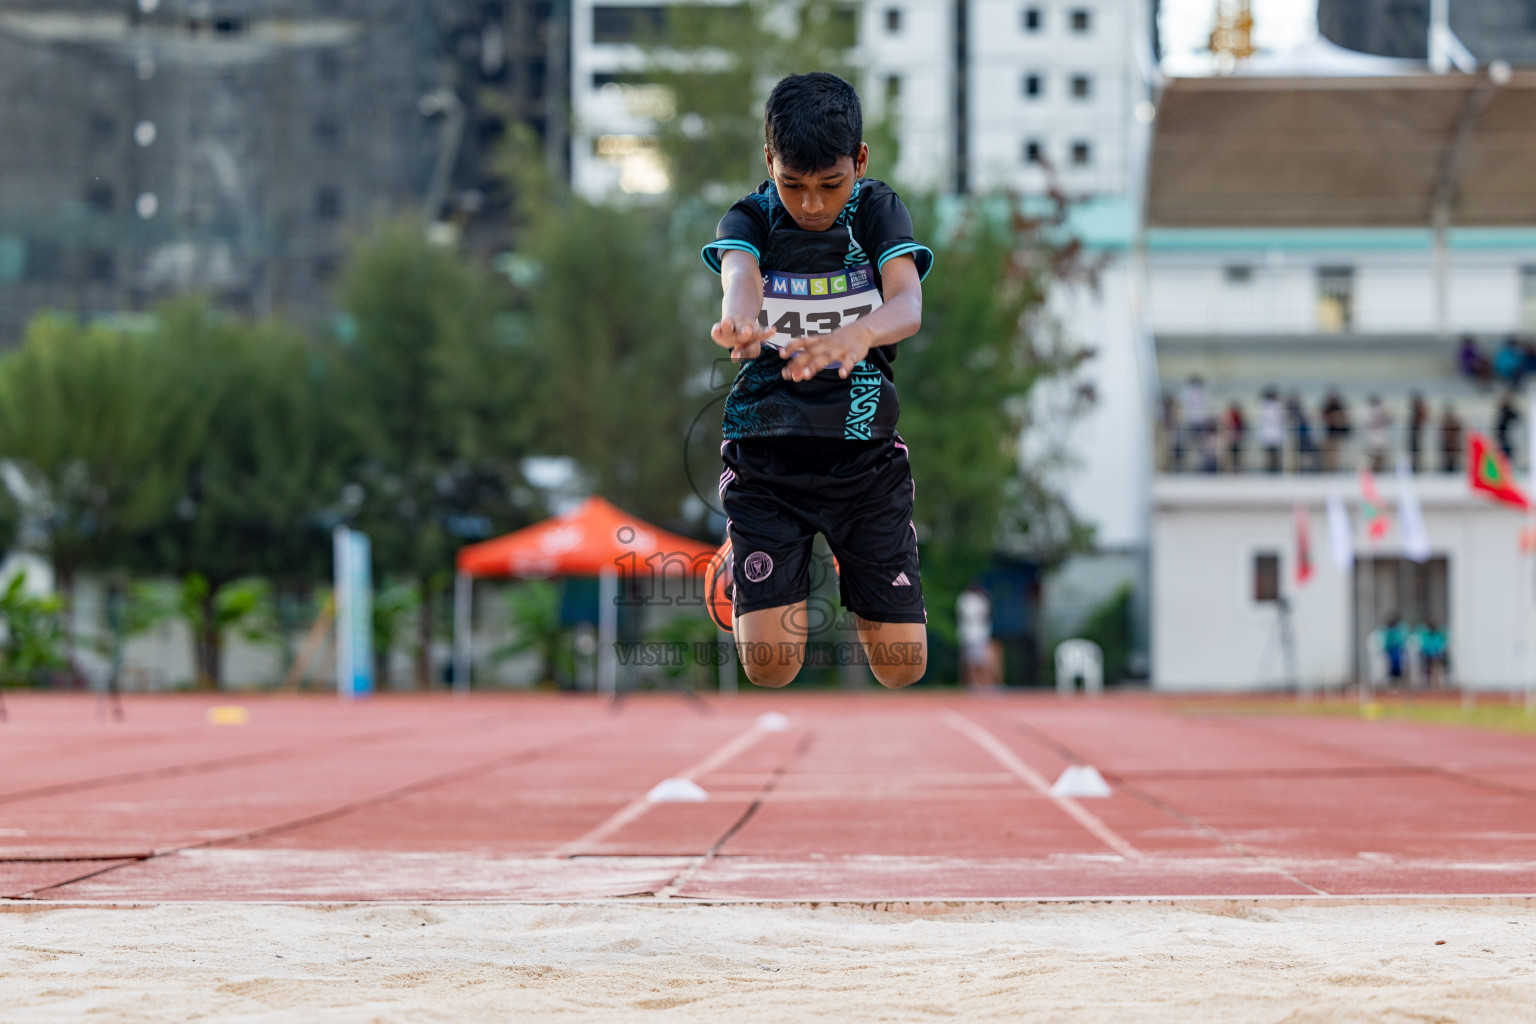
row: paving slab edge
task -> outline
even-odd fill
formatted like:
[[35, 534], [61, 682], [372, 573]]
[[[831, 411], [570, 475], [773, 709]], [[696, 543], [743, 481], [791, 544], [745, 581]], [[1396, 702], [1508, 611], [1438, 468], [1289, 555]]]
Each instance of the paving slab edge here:
[[743, 899], [672, 897], [630, 897], [587, 899], [446, 899], [440, 898], [357, 900], [92, 900], [0, 899], [0, 914], [73, 909], [141, 910], [163, 907], [258, 906], [339, 909], [358, 907], [445, 905], [484, 906], [594, 906], [651, 908], [758, 907], [768, 909], [849, 909], [925, 916], [1078, 906], [1117, 906], [1207, 910], [1280, 909], [1307, 907], [1394, 906], [1443, 907], [1507, 906], [1536, 909], [1536, 894], [1385, 894], [1381, 895], [1207, 896], [1087, 896], [985, 899], [976, 898], [874, 899], [843, 898], [791, 899]]

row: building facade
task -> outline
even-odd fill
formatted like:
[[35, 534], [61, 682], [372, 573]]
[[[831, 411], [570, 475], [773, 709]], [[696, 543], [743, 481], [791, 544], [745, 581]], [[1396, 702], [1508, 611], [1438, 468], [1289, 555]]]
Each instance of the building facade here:
[[1172, 81], [1164, 94], [1153, 146], [1144, 250], [1146, 306], [1163, 403], [1153, 445], [1152, 638], [1154, 684], [1170, 691], [1339, 686], [1388, 673], [1389, 627], [1430, 627], [1448, 635], [1451, 679], [1482, 688], [1522, 688], [1536, 671], [1536, 567], [1521, 540], [1522, 514], [1474, 495], [1467, 481], [1467, 447], [1473, 430], [1507, 451], [1523, 480], [1529, 476], [1531, 333], [1536, 324], [1536, 190], [1511, 183], [1508, 170], [1536, 140], [1508, 130], [1536, 112], [1536, 78], [1518, 73], [1501, 83], [1482, 75]]
[[431, 126], [417, 108], [428, 88], [434, 32], [427, 0], [260, 0], [240, 3], [167, 0], [33, 4], [11, 0], [0, 7], [0, 134], [0, 262], [0, 336], [13, 342], [33, 312], [44, 307], [100, 315], [146, 310], [165, 297], [200, 290], [227, 308], [250, 314], [322, 310], [345, 244], [341, 227], [421, 204], [431, 168]]
[[[906, 187], [964, 194], [1004, 188], [1039, 194], [1054, 186], [1074, 195], [1125, 197], [1138, 193], [1141, 163], [1135, 126], [1138, 108], [1150, 98], [1153, 4], [1136, 0], [875, 0], [861, 5], [853, 61], [861, 70], [860, 92], [870, 119], [890, 111], [896, 115], [900, 159], [890, 177]], [[670, 117], [664, 98], [644, 87], [642, 35], [664, 25], [664, 7], [646, 0], [573, 0], [571, 18], [572, 179], [578, 190], [590, 196], [665, 190], [667, 182], [647, 138], [658, 117]]]
[[58, 309], [95, 317], [131, 315], [187, 291], [201, 292], [232, 312], [316, 319], [332, 311], [334, 278], [350, 241], [377, 219], [406, 213], [458, 225], [479, 251], [505, 249], [511, 224], [496, 154], [511, 122], [527, 123], [562, 176], [566, 170], [567, 7], [539, 0], [0, 0], [0, 177], [0, 343], [14, 343], [36, 310]]

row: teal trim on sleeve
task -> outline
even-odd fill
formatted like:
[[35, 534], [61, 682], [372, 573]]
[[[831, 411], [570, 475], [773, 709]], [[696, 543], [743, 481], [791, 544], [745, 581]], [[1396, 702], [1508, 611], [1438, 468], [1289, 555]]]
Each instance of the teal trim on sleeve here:
[[914, 242], [895, 246], [882, 255], [877, 265], [877, 269], [882, 268], [886, 262], [895, 257], [905, 255], [912, 255], [920, 274], [920, 281], [925, 279], [933, 264], [933, 254], [930, 249]]
[[701, 250], [701, 259], [715, 273], [721, 273], [721, 253], [732, 250], [749, 252], [756, 259], [761, 260], [761, 255], [758, 249], [750, 243], [735, 239], [721, 239], [704, 245]]

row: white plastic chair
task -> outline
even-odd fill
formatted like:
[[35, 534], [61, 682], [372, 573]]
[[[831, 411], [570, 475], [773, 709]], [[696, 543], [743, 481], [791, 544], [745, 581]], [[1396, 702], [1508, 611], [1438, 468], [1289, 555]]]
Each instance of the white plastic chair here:
[[1103, 689], [1103, 658], [1101, 648], [1092, 641], [1084, 639], [1073, 639], [1060, 642], [1055, 651], [1056, 683], [1058, 695], [1069, 695], [1075, 692], [1077, 678], [1082, 677], [1084, 693], [1093, 696], [1101, 694]]

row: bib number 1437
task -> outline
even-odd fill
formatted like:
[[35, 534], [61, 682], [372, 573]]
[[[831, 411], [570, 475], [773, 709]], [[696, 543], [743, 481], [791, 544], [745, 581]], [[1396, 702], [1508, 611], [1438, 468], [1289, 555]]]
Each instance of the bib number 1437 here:
[[[873, 305], [863, 305], [838, 312], [829, 310], [805, 313], [792, 309], [784, 311], [771, 325], [775, 332], [794, 338], [832, 333], [846, 322], [850, 323], [872, 311]], [[765, 309], [759, 312], [758, 323], [769, 327], [768, 311]]]

